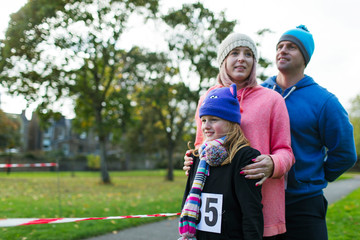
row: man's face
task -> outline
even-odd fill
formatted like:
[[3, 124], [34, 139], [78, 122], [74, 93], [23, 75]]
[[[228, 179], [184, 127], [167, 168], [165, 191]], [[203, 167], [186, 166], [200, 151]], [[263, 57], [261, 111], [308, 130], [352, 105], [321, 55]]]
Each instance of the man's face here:
[[303, 56], [300, 50], [297, 46], [297, 45], [290, 41], [281, 41], [277, 46], [276, 59], [276, 63], [277, 67], [280, 72], [284, 71], [287, 72], [295, 71], [299, 71], [300, 68], [305, 68], [305, 61]]

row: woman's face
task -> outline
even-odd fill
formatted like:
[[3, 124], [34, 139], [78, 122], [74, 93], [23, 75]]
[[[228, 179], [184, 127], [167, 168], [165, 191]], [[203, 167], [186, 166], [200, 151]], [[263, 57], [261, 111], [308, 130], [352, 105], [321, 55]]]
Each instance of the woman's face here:
[[254, 56], [251, 50], [247, 47], [235, 47], [229, 54], [226, 58], [225, 61], [226, 71], [227, 73], [231, 78], [234, 83], [239, 83], [247, 79], [249, 76], [252, 70], [254, 62]]

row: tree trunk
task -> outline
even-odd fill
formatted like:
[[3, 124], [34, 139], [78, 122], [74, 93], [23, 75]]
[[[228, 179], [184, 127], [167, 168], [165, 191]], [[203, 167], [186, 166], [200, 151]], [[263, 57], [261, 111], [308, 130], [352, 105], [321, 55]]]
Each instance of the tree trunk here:
[[101, 137], [100, 139], [99, 137], [100, 149], [100, 162], [101, 172], [102, 182], [105, 184], [109, 184], [111, 183], [110, 178], [107, 167], [106, 156], [107, 156], [106, 151], [106, 142], [105, 138]]
[[103, 129], [103, 121], [101, 113], [102, 109], [101, 104], [99, 104], [99, 107], [96, 107], [95, 110], [97, 128], [97, 132], [99, 140], [100, 148], [100, 165], [102, 182], [105, 184], [109, 184], [111, 183], [109, 174], [108, 173], [106, 158], [107, 158], [107, 152], [106, 147], [107, 139], [107, 135]]
[[131, 154], [129, 153], [125, 153], [124, 167], [123, 169], [127, 171], [131, 169], [130, 168]]
[[173, 169], [173, 146], [174, 146], [173, 144], [169, 144], [168, 149], [168, 170], [167, 179], [168, 181], [172, 181], [174, 180]]

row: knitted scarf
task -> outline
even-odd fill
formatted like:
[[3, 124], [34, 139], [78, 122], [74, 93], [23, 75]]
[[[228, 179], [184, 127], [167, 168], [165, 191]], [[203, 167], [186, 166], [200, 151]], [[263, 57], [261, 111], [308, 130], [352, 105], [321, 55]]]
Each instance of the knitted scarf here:
[[195, 176], [191, 189], [187, 197], [182, 211], [180, 216], [179, 227], [179, 232], [181, 236], [178, 240], [196, 240], [195, 233], [196, 235], [197, 220], [198, 220], [202, 190], [205, 184], [206, 177], [209, 176], [209, 166], [218, 166], [226, 159], [228, 155], [225, 148], [222, 145], [224, 142], [225, 137], [221, 138], [210, 141], [204, 143], [200, 148], [200, 154], [199, 156], [200, 160]]

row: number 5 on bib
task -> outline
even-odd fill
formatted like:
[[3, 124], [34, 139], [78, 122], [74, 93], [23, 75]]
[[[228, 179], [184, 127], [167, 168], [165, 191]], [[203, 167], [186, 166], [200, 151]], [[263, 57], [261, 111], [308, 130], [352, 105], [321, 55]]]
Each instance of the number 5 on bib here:
[[200, 217], [201, 215], [200, 221], [197, 227], [198, 229], [199, 230], [208, 232], [221, 233], [222, 211], [223, 194], [220, 194], [202, 193], [201, 196], [201, 204], [200, 213], [201, 211]]

